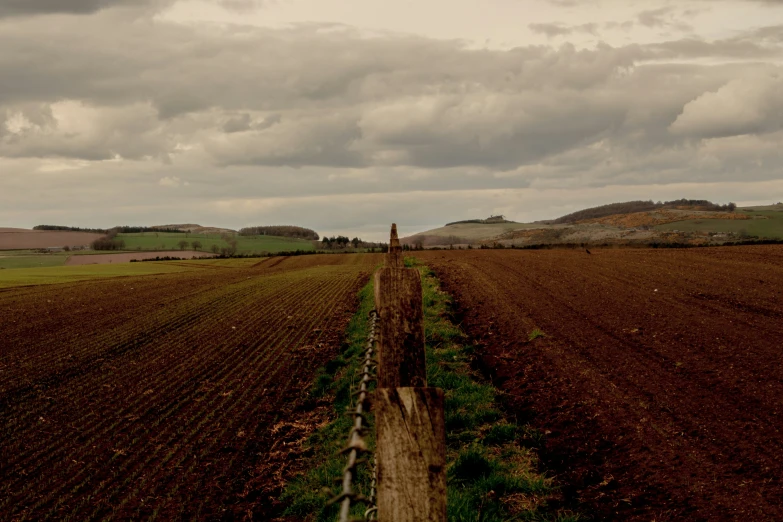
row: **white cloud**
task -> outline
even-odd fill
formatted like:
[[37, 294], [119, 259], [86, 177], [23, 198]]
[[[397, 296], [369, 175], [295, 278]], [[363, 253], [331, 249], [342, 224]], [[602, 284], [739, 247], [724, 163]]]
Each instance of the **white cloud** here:
[[776, 70], [765, 74], [758, 74], [732, 80], [713, 92], [707, 92], [685, 105], [682, 112], [670, 127], [671, 133], [701, 137], [721, 137], [772, 132], [783, 129], [783, 71]]
[[160, 186], [174, 188], [182, 186], [188, 186], [191, 184], [187, 181], [183, 182], [178, 176], [166, 176], [161, 178], [158, 183]]

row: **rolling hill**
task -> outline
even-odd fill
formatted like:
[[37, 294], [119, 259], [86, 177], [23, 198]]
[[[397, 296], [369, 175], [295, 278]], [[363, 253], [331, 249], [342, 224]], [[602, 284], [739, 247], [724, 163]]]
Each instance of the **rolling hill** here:
[[755, 207], [736, 208], [732, 205], [718, 205], [702, 200], [676, 200], [671, 202], [655, 203], [642, 201], [619, 203], [586, 209], [554, 220], [531, 223], [504, 222], [500, 223], [487, 223], [480, 220], [469, 220], [422, 232], [401, 239], [402, 243], [413, 246], [436, 247], [498, 245], [519, 247], [541, 245], [572, 244], [608, 245], [613, 244], [641, 245], [646, 244], [722, 244], [751, 239], [783, 239], [783, 204]]

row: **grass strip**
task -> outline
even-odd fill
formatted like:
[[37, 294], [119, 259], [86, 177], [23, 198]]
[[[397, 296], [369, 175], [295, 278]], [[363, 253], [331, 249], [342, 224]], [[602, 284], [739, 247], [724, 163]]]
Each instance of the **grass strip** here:
[[[309, 471], [290, 481], [280, 499], [288, 505], [283, 515], [296, 517], [302, 520], [324, 522], [337, 520], [339, 505], [326, 506], [327, 501], [341, 489], [338, 482], [342, 479], [346, 456], [338, 452], [347, 444], [348, 436], [353, 424], [353, 418], [344, 413], [355, 404], [355, 398], [352, 394], [357, 388], [360, 378], [359, 374], [365, 350], [369, 328], [369, 312], [374, 309], [374, 292], [372, 280], [359, 291], [360, 306], [347, 327], [346, 336], [340, 355], [318, 370], [311, 393], [315, 397], [332, 396], [334, 405], [333, 420], [310, 436], [307, 443], [313, 455], [308, 466]], [[355, 481], [355, 491], [365, 495], [369, 495], [370, 475], [368, 466], [358, 466], [358, 475]], [[375, 447], [372, 427], [364, 436], [370, 447]], [[363, 515], [365, 507], [356, 506], [351, 513], [357, 517]]]
[[579, 515], [547, 504], [561, 497], [553, 480], [537, 471], [537, 459], [531, 447], [541, 442], [541, 434], [528, 426], [519, 425], [509, 420], [499, 408], [496, 388], [471, 367], [475, 348], [467, 343], [467, 337], [450, 319], [451, 297], [440, 289], [438, 281], [431, 269], [407, 258], [406, 265], [418, 268], [422, 278], [425, 335], [427, 352], [427, 373], [429, 386], [443, 388], [445, 396], [445, 415], [447, 442], [447, 507], [449, 522], [551, 521], [574, 522], [580, 519]]
[[[498, 407], [497, 390], [471, 367], [474, 351], [463, 332], [449, 319], [451, 298], [441, 290], [438, 281], [430, 269], [407, 257], [406, 266], [418, 268], [422, 278], [428, 385], [444, 389], [447, 451], [448, 521], [454, 522], [550, 521], [573, 522], [580, 520], [579, 515], [549, 506], [548, 502], [561, 497], [553, 480], [536, 471], [537, 459], [530, 447], [541, 440], [541, 435], [531, 428], [512, 423]], [[368, 314], [374, 307], [373, 287], [371, 282], [360, 291], [360, 307], [350, 322], [341, 355], [319, 370], [311, 393], [317, 397], [334, 396], [334, 420], [313, 434], [307, 443], [312, 455], [307, 472], [290, 482], [280, 497], [288, 506], [284, 514], [306, 521], [335, 521], [338, 513], [337, 506], [325, 506], [331, 495], [324, 488], [337, 491], [346, 457], [338, 452], [345, 446], [352, 418], [343, 414], [352, 403], [369, 326]], [[367, 467], [361, 469], [356, 485], [359, 492], [367, 494], [370, 479]], [[353, 513], [359, 517], [364, 509], [358, 505]], [[370, 448], [374, 447], [372, 434], [368, 433]]]

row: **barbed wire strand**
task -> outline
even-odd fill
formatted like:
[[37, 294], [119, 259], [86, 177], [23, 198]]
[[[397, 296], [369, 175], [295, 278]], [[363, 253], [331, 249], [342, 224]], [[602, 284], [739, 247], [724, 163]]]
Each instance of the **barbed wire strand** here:
[[369, 498], [368, 503], [370, 507], [365, 512], [364, 516], [366, 520], [375, 520], [375, 516], [377, 513], [377, 504], [376, 499], [377, 489], [377, 457], [373, 456], [372, 476], [372, 480], [370, 490], [370, 494]]
[[374, 309], [370, 314], [370, 331], [367, 342], [356, 406], [354, 410], [348, 413], [354, 417], [354, 423], [349, 436], [348, 444], [342, 451], [348, 454], [348, 460], [344, 470], [342, 482], [342, 493], [330, 501], [330, 503], [341, 502], [339, 522], [350, 522], [350, 511], [352, 503], [364, 503], [368, 505], [364, 518], [368, 520], [375, 520], [375, 514], [377, 510], [375, 503], [377, 472], [377, 462], [373, 459], [373, 479], [369, 498], [353, 492], [353, 481], [356, 475], [356, 468], [359, 463], [364, 462], [360, 458], [362, 454], [369, 452], [368, 448], [363, 436], [366, 429], [365, 424], [365, 414], [369, 393], [369, 385], [374, 379], [373, 371], [376, 365], [373, 357], [376, 341], [378, 314]]

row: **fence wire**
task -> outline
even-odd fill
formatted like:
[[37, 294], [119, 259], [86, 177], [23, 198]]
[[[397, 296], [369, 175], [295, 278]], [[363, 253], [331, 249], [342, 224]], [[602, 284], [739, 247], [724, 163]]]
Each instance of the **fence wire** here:
[[373, 475], [369, 498], [355, 492], [353, 482], [356, 477], [358, 465], [367, 461], [360, 457], [370, 452], [363, 435], [367, 429], [365, 413], [368, 409], [369, 403], [369, 384], [375, 379], [374, 372], [377, 364], [374, 358], [378, 324], [378, 314], [374, 309], [370, 314], [370, 330], [367, 341], [360, 382], [356, 393], [357, 397], [356, 407], [347, 414], [354, 416], [354, 423], [349, 435], [348, 444], [343, 450], [348, 456], [342, 479], [342, 492], [331, 500], [330, 504], [340, 502], [340, 509], [339, 522], [351, 522], [350, 513], [352, 505], [361, 503], [367, 506], [363, 520], [375, 520], [377, 509], [376, 502], [377, 462], [373, 457], [372, 471]]

